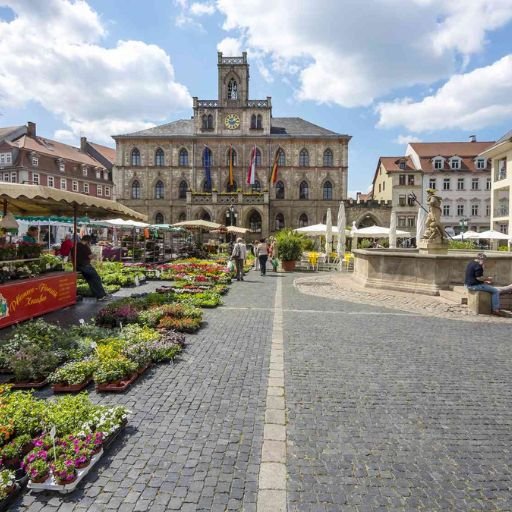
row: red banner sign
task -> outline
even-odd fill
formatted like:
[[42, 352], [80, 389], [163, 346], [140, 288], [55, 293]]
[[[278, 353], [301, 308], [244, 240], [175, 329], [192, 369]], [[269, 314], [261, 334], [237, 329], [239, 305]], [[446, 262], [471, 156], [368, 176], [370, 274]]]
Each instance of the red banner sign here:
[[24, 280], [17, 280], [8, 284], [0, 285], [0, 328], [34, 317], [69, 306], [76, 303], [76, 272], [61, 272], [49, 274], [45, 276]]

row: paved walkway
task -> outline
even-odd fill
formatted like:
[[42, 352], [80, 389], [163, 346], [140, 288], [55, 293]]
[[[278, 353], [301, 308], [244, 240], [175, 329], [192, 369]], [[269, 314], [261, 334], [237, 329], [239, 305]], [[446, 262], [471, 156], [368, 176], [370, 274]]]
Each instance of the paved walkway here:
[[[158, 366], [121, 396], [91, 394], [95, 402], [127, 404], [133, 412], [127, 431], [78, 491], [67, 497], [25, 494], [13, 510], [44, 511], [151, 510], [250, 510], [288, 511], [512, 511], [512, 416], [510, 320], [475, 323], [408, 312], [300, 293], [294, 282], [301, 274], [269, 274], [264, 279], [252, 271], [244, 282], [233, 284], [223, 307], [205, 312], [206, 327], [193, 336], [181, 361], [172, 366]], [[332, 285], [306, 286], [307, 289], [323, 289]]]

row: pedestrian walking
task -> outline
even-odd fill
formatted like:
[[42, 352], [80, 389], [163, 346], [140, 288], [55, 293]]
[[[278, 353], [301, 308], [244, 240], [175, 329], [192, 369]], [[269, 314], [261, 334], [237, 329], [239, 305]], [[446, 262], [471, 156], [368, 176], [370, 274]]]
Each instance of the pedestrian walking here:
[[243, 281], [244, 272], [243, 268], [247, 253], [247, 249], [245, 244], [242, 238], [238, 238], [236, 242], [233, 247], [231, 258], [234, 261], [236, 270], [236, 277], [237, 281]]
[[90, 248], [91, 238], [89, 235], [84, 235], [81, 240], [76, 246], [76, 267], [77, 271], [82, 273], [82, 275], [87, 282], [93, 294], [97, 299], [99, 301], [106, 300], [111, 297], [107, 295], [103, 287], [101, 279], [97, 272], [91, 263], [92, 258], [94, 257]]
[[266, 274], [266, 266], [268, 258], [268, 246], [265, 239], [263, 238], [262, 238], [257, 246], [257, 253], [259, 261], [261, 276], [265, 276]]

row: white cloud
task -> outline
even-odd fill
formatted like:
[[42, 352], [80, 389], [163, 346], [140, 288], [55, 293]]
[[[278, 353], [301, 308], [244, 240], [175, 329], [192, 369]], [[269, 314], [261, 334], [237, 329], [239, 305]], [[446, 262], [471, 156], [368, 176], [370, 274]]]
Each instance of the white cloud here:
[[17, 16], [10, 22], [0, 22], [0, 77], [0, 106], [6, 108], [14, 106], [20, 107], [31, 101], [36, 102], [62, 120], [75, 135], [82, 133], [93, 140], [112, 142], [109, 135], [146, 127], [162, 121], [174, 112], [191, 106], [191, 99], [186, 87], [177, 82], [169, 55], [159, 47], [138, 41], [119, 41], [114, 48], [104, 48], [100, 43], [106, 31], [97, 15], [85, 1], [51, 0], [36, 2], [25, 0], [2, 0]]
[[221, 52], [226, 56], [238, 56], [242, 53], [240, 41], [238, 39], [227, 37], [222, 40], [217, 46], [217, 50]]
[[224, 29], [237, 33], [250, 52], [261, 51], [271, 59], [273, 70], [292, 74], [297, 73], [298, 82], [297, 98], [349, 107], [369, 105], [376, 99], [397, 89], [419, 84], [430, 84], [447, 78], [457, 70], [457, 62], [468, 61], [472, 55], [485, 49], [487, 33], [504, 25], [512, 19], [512, 2], [508, 0], [449, 0], [366, 0], [362, 2], [343, 2], [342, 6], [338, 0], [302, 0], [292, 9], [289, 0], [254, 0], [242, 2], [238, 0], [217, 0], [217, 10], [225, 16]]
[[411, 135], [398, 135], [398, 137], [393, 141], [396, 143], [402, 145], [406, 145], [412, 142], [421, 142], [421, 139], [415, 136]]
[[215, 13], [215, 7], [213, 4], [207, 3], [194, 2], [190, 7], [190, 13], [195, 16], [211, 15]]
[[480, 68], [465, 74], [454, 75], [434, 94], [416, 102], [410, 99], [405, 99], [378, 104], [377, 110], [380, 116], [378, 125], [382, 127], [405, 126], [409, 131], [420, 132], [441, 129], [457, 128], [462, 129], [476, 129], [512, 119], [512, 55], [509, 55], [488, 66]]
[[54, 132], [54, 139], [64, 143], [72, 144], [72, 145], [77, 143], [78, 138], [74, 132], [69, 130], [59, 129]]

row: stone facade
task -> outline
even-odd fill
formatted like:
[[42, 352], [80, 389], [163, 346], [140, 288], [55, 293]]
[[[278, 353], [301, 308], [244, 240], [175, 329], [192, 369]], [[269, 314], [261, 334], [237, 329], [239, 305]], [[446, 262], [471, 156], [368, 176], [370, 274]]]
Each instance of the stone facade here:
[[[328, 207], [335, 213], [341, 200], [347, 199], [348, 162], [348, 144], [351, 136], [336, 133], [299, 118], [272, 118], [272, 99], [249, 100], [249, 67], [245, 53], [240, 57], [225, 57], [218, 53], [218, 100], [193, 100], [193, 117], [131, 134], [114, 136], [117, 150], [114, 171], [117, 199], [128, 206], [148, 215], [150, 223], [174, 223], [184, 220], [202, 218], [228, 225], [232, 223], [251, 229], [250, 239], [271, 234], [283, 227], [296, 227], [323, 222]], [[246, 183], [248, 169], [255, 147], [257, 151], [256, 182], [253, 186]], [[272, 168], [278, 152], [282, 152], [278, 167], [276, 187], [270, 183]], [[229, 166], [230, 152], [233, 160], [233, 186], [229, 182]], [[206, 181], [205, 158], [210, 166], [211, 184]]]

